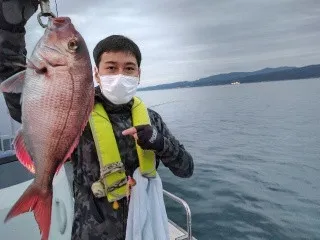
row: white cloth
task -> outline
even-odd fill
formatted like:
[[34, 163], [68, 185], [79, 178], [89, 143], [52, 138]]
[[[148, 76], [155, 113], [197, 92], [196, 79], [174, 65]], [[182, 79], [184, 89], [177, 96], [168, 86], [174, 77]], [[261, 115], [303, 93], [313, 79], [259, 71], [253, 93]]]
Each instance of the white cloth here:
[[134, 171], [133, 177], [136, 181], [136, 185], [131, 190], [126, 233], [126, 240], [169, 240], [169, 232], [168, 219], [163, 198], [163, 188], [161, 179], [157, 172], [156, 178], [150, 179], [143, 177], [140, 172], [139, 168]]

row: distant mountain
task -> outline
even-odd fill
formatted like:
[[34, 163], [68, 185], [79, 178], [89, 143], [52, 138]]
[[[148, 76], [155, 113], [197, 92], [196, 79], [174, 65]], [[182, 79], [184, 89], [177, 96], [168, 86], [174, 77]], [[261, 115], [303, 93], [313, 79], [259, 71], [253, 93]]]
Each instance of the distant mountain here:
[[140, 88], [139, 91], [156, 90], [166, 89], [181, 88], [193, 87], [206, 86], [223, 85], [230, 84], [234, 82], [247, 83], [270, 81], [292, 80], [297, 79], [303, 79], [320, 77], [320, 64], [318, 65], [313, 65], [297, 68], [299, 67], [290, 67], [266, 68], [257, 71], [249, 72], [233, 72], [224, 74], [220, 74], [211, 76], [194, 81], [190, 81], [178, 82], [153, 86], [150, 87]]
[[288, 67], [284, 66], [286, 67], [270, 68], [265, 68], [257, 71], [251, 72], [254, 74], [262, 74], [276, 72], [286, 70], [296, 69], [298, 67]]

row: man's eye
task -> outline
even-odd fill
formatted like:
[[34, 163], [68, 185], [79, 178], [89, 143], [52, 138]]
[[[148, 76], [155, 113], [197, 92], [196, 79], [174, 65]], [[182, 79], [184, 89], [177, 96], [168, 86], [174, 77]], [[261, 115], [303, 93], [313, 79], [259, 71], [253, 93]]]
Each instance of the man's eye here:
[[127, 67], [127, 70], [129, 71], [133, 71], [136, 70], [132, 67]]
[[114, 70], [116, 68], [112, 66], [110, 66], [106, 68], [109, 70]]

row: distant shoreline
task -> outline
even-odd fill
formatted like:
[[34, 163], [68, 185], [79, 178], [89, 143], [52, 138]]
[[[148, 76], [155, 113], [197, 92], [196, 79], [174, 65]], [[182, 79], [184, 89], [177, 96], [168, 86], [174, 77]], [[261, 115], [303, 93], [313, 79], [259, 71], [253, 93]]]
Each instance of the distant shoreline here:
[[196, 87], [210, 86], [235, 85], [247, 83], [269, 82], [280, 81], [303, 80], [311, 79], [320, 78], [320, 64], [316, 65], [311, 65], [303, 67], [289, 67], [269, 68], [265, 68], [257, 71], [251, 72], [233, 72], [225, 74], [220, 74], [211, 76], [194, 81], [177, 82], [166, 84], [162, 84], [154, 86], [139, 88], [138, 91], [166, 90], [170, 89], [191, 88]]
[[[230, 85], [231, 86], [233, 84], [218, 84], [216, 85], [204, 85], [200, 86], [184, 87], [166, 88], [161, 88], [157, 89], [147, 90], [141, 89], [137, 91], [139, 92], [151, 91], [166, 90], [181, 89], [196, 88], [205, 87], [222, 86], [226, 86]], [[291, 81], [306, 80], [310, 80], [320, 78], [320, 77], [315, 77], [313, 78], [292, 79], [277, 80], [273, 80], [267, 81], [269, 80], [264, 81], [248, 82], [240, 83], [239, 85], [251, 84], [256, 83], [260, 83], [277, 82]]]

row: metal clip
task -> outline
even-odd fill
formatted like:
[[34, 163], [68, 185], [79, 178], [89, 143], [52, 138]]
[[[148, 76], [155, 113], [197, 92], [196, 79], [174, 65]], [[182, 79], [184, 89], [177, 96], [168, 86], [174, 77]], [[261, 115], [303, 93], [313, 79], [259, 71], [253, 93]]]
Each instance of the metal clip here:
[[47, 24], [44, 24], [41, 19], [41, 17], [55, 17], [55, 15], [51, 12], [50, 5], [50, 1], [48, 0], [40, 0], [40, 3], [41, 11], [38, 15], [37, 17], [38, 19], [39, 24], [44, 28], [48, 27], [47, 26]]

